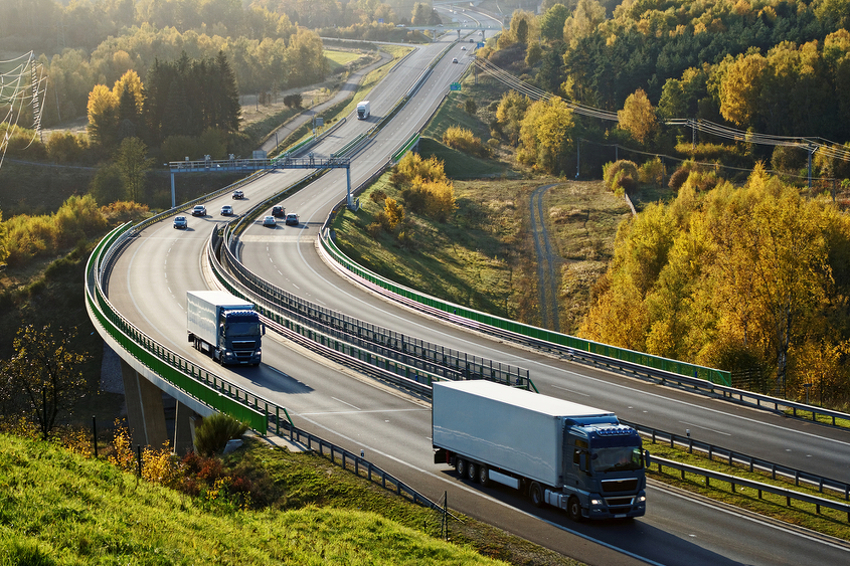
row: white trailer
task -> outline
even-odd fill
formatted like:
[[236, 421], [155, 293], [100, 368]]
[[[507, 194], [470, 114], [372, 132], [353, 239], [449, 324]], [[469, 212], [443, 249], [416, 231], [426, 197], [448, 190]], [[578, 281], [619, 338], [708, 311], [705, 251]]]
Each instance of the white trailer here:
[[640, 516], [645, 513], [645, 461], [639, 437], [634, 429], [621, 425], [615, 413], [483, 380], [434, 383], [432, 391], [432, 444], [436, 450], [434, 462], [452, 464], [461, 476], [485, 485], [492, 481], [525, 491], [536, 505], [547, 503], [566, 510], [576, 520], [586, 517], [600, 518]]

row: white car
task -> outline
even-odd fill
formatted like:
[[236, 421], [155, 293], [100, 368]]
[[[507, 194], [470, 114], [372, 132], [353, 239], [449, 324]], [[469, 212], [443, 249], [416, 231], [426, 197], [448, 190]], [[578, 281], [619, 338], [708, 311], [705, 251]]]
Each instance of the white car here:
[[456, 64], [457, 62], [458, 64], [458, 60], [457, 58], [453, 58], [452, 61], [452, 63]]
[[242, 199], [244, 198], [244, 194], [242, 190], [234, 190], [232, 194], [232, 199]]
[[276, 225], [276, 220], [274, 216], [269, 215], [264, 217], [262, 224], [264, 226], [275, 227]]
[[466, 51], [467, 50], [466, 46], [462, 46], [461, 49], [462, 51]]
[[223, 205], [221, 208], [220, 214], [223, 216], [231, 216], [234, 214], [232, 205]]

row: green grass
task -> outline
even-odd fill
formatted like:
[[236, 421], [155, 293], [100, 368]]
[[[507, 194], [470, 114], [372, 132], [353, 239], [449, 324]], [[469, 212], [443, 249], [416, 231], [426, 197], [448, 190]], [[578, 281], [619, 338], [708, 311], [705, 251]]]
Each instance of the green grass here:
[[511, 171], [508, 165], [501, 162], [467, 155], [445, 145], [439, 141], [428, 137], [421, 137], [419, 144], [419, 154], [425, 159], [435, 157], [444, 163], [444, 169], [447, 176], [452, 179], [473, 179], [501, 177], [515, 178], [519, 175]]
[[360, 58], [362, 55], [358, 52], [334, 50], [328, 49], [324, 51], [325, 58], [331, 63], [330, 68], [331, 73], [335, 72], [336, 69]]
[[[452, 544], [433, 537], [440, 531], [437, 513], [405, 501], [313, 454], [292, 454], [252, 440], [245, 449], [228, 456], [225, 464], [251, 470], [256, 481], [260, 474], [277, 501], [263, 510], [236, 510], [216, 500], [214, 494], [195, 498], [140, 480], [102, 460], [90, 460], [50, 444], [0, 434], [0, 565], [25, 564], [230, 564], [242, 566], [258, 564], [503, 564], [476, 553], [475, 546], [501, 545], [496, 552], [536, 557], [535, 564], [577, 564], [567, 559], [469, 519], [451, 530]], [[466, 535], [481, 537], [476, 543]]]
[[[792, 500], [791, 507], [786, 506], [785, 497], [763, 493], [761, 500], [756, 490], [737, 486], [733, 494], [729, 483], [712, 480], [707, 488], [704, 476], [685, 474], [685, 480], [681, 479], [680, 471], [665, 468], [663, 475], [658, 473], [657, 463], [653, 463], [648, 476], [669, 484], [726, 503], [747, 509], [760, 514], [845, 540], [850, 540], [850, 525], [846, 514], [824, 508], [818, 514], [814, 505]], [[689, 453], [687, 449], [678, 447], [673, 448], [665, 444], [645, 444], [646, 448], [655, 456], [739, 477], [845, 503], [844, 499], [828, 491], [821, 493], [805, 484], [795, 486], [793, 479], [772, 478], [768, 472], [750, 472], [747, 466], [735, 464], [730, 466], [727, 461], [711, 460], [704, 454], [699, 452]]]
[[526, 193], [536, 186], [536, 182], [513, 180], [494, 182], [471, 181], [454, 183], [458, 211], [453, 219], [444, 224], [406, 212], [406, 216], [412, 220], [412, 245], [404, 248], [393, 235], [384, 233], [374, 240], [366, 230], [384, 204], [371, 201], [370, 194], [381, 189], [389, 196], [400, 199], [398, 192], [387, 180], [387, 174], [360, 196], [361, 210], [356, 213], [347, 210], [336, 217], [334, 225], [339, 245], [345, 253], [366, 267], [395, 281], [453, 302], [502, 316], [521, 319], [525, 310], [532, 309], [527, 291], [528, 277], [533, 271], [528, 263], [527, 243], [519, 238], [525, 215], [522, 208]]

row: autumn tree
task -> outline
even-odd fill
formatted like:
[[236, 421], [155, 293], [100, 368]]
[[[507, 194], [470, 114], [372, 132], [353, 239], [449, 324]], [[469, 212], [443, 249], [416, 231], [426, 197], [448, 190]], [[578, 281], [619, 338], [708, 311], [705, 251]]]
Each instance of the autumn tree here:
[[102, 147], [109, 148], [114, 144], [118, 134], [118, 99], [112, 91], [104, 85], [96, 85], [89, 95], [87, 110], [88, 114], [88, 134], [93, 143]]
[[[742, 188], [721, 181], [713, 190], [700, 194], [689, 180], [683, 184], [676, 199], [669, 205], [653, 204], [619, 230], [611, 267], [598, 288], [594, 303], [581, 327], [583, 337], [728, 370], [769, 368], [777, 391], [794, 391], [792, 385], [806, 378], [805, 366], [816, 363], [823, 367], [847, 362], [842, 345], [850, 336], [850, 311], [847, 307], [850, 278], [846, 264], [850, 255], [850, 221], [828, 202], [803, 199], [795, 188], [786, 186], [758, 166]], [[848, 389], [831, 384], [831, 392], [844, 395]], [[833, 352], [819, 358], [814, 354], [819, 347]]]
[[86, 395], [86, 383], [80, 368], [90, 358], [89, 354], [74, 351], [72, 346], [77, 330], [66, 331], [61, 329], [55, 331], [48, 325], [41, 328], [29, 325], [18, 331], [13, 343], [14, 354], [3, 369], [3, 393], [6, 398], [15, 401], [22, 412], [32, 416], [37, 423], [44, 439], [48, 439], [50, 434], [56, 426], [59, 416], [64, 413], [71, 413], [76, 403]]
[[568, 157], [572, 152], [572, 131], [575, 125], [572, 111], [560, 97], [554, 97], [546, 101], [542, 100], [534, 103], [529, 107], [520, 125], [520, 146], [517, 152], [517, 160], [556, 175], [565, 169]]
[[650, 141], [658, 129], [658, 122], [655, 111], [644, 90], [640, 88], [626, 99], [623, 110], [618, 111], [619, 128], [628, 131], [635, 140], [642, 144], [645, 144]]
[[513, 90], [510, 90], [502, 96], [497, 107], [496, 115], [497, 123], [512, 145], [516, 145], [519, 141], [520, 127], [522, 121], [528, 108], [532, 102], [530, 98]]

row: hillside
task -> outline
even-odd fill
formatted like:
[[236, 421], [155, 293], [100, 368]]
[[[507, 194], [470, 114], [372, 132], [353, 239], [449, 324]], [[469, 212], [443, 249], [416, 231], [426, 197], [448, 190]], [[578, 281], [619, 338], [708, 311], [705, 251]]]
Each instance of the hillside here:
[[[143, 481], [102, 460], [90, 460], [56, 446], [0, 434], [0, 564], [230, 564], [242, 566], [265, 564], [442, 564], [505, 564], [479, 555], [466, 544], [462, 533], [451, 532], [451, 538], [462, 542], [456, 545], [431, 537], [440, 531], [438, 515], [402, 500], [343, 471], [316, 455], [296, 455], [253, 441], [226, 460], [225, 465], [251, 469], [252, 481], [263, 483], [267, 493], [279, 496], [276, 502], [264, 510], [241, 510], [219, 498], [216, 490], [194, 497]], [[506, 553], [514, 543], [490, 528], [481, 544], [500, 547], [492, 552]], [[546, 551], [536, 555], [520, 544], [524, 556], [534, 556], [535, 563], [576, 564], [560, 557], [545, 561]]]

